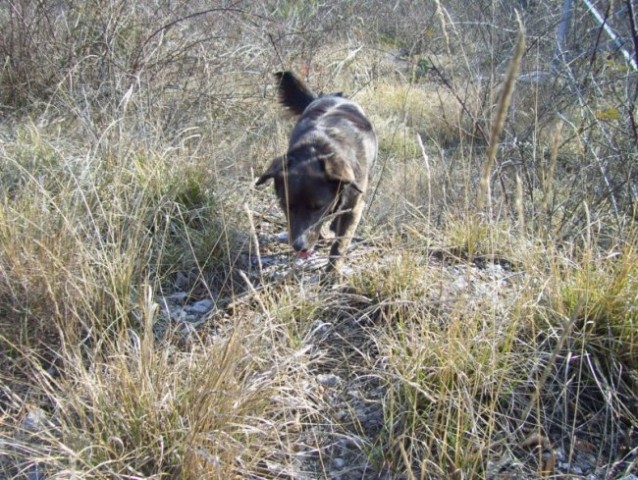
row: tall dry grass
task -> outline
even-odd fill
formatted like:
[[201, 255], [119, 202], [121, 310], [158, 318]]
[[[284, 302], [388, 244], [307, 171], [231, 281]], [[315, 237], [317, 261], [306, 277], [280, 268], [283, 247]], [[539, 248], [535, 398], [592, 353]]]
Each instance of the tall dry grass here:
[[[636, 334], [636, 241], [633, 192], [636, 145], [632, 127], [635, 78], [615, 55], [599, 53], [595, 25], [578, 9], [572, 32], [572, 58], [538, 83], [554, 52], [552, 27], [561, 13], [555, 2], [538, 2], [516, 11], [509, 2], [434, 2], [424, 8], [413, 3], [299, 3], [279, 0], [247, 4], [191, 2], [95, 2], [11, 0], [0, 6], [1, 93], [0, 164], [0, 473], [7, 478], [376, 478], [504, 478], [509, 472], [522, 478], [559, 477], [591, 453], [597, 460], [587, 473], [599, 478], [622, 478], [635, 469], [638, 345]], [[278, 112], [270, 74], [285, 67], [300, 71], [319, 92], [342, 91], [362, 104], [377, 128], [381, 153], [373, 171], [366, 216], [358, 232], [363, 238], [349, 258], [353, 271], [339, 288], [323, 289], [306, 273], [274, 279], [255, 266], [256, 248], [271, 252], [263, 239], [282, 222], [270, 192], [252, 188], [253, 176], [285, 149], [291, 123]], [[216, 306], [200, 326], [188, 326], [167, 316], [164, 299], [177, 291], [191, 300], [211, 298]], [[609, 17], [615, 29], [630, 34], [617, 17]], [[478, 198], [491, 208], [486, 217]]]

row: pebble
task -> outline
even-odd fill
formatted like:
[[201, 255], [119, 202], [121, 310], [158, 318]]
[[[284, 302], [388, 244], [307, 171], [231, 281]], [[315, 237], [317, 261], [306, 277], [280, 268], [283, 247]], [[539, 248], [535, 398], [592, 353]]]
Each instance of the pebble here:
[[339, 457], [332, 459], [332, 464], [334, 468], [340, 469], [344, 468], [346, 463], [345, 460]]
[[341, 379], [337, 375], [331, 374], [319, 374], [316, 378], [318, 383], [328, 388], [333, 388], [339, 385]]
[[165, 297], [165, 300], [177, 303], [183, 303], [188, 297], [188, 292], [179, 291], [174, 293], [173, 293]]
[[26, 414], [21, 423], [23, 429], [33, 433], [41, 431], [45, 428], [46, 418], [46, 413], [42, 409], [38, 408], [34, 408]]
[[276, 242], [281, 243], [283, 243], [287, 244], [288, 242], [288, 232], [286, 231], [276, 233], [274, 237]]
[[190, 305], [185, 306], [184, 309], [187, 313], [204, 315], [214, 308], [214, 302], [210, 299], [205, 299], [194, 303]]
[[356, 399], [361, 398], [361, 394], [359, 390], [353, 389], [354, 390], [350, 390], [347, 392], [348, 396], [354, 399]]

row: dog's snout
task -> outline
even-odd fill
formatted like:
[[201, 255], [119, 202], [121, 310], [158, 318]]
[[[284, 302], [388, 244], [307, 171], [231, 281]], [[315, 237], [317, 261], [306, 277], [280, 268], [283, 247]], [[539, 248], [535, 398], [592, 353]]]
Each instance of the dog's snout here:
[[313, 251], [313, 246], [308, 243], [306, 235], [304, 234], [299, 237], [294, 241], [292, 245], [297, 257], [300, 259], [307, 259], [312, 255]]
[[308, 250], [308, 244], [305, 233], [295, 239], [292, 245], [293, 249], [297, 252], [304, 252]]

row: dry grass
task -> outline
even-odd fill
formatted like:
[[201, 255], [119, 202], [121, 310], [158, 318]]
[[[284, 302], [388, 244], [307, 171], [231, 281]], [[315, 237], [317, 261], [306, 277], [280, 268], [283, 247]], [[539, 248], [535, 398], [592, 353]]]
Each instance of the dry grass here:
[[[0, 7], [0, 49], [8, 58], [0, 68], [4, 117], [0, 127], [0, 471], [2, 478], [379, 478], [559, 478], [581, 467], [596, 478], [623, 478], [636, 468], [638, 390], [638, 256], [632, 184], [636, 145], [628, 117], [632, 99], [621, 94], [635, 80], [615, 64], [574, 59], [567, 77], [540, 85], [514, 83], [515, 70], [503, 78], [510, 60], [525, 72], [551, 59], [551, 43], [542, 32], [560, 12], [543, 3], [541, 15], [522, 11], [529, 50], [516, 49], [517, 16], [509, 8], [441, 1], [432, 6], [433, 17], [404, 4], [391, 13], [383, 2], [297, 5], [283, 0], [213, 8], [198, 2], [113, 2], [93, 12], [85, 4], [22, 0]], [[367, 211], [348, 262], [353, 270], [336, 289], [320, 287], [312, 273], [290, 268], [284, 251], [266, 240], [284, 224], [271, 192], [253, 188], [251, 182], [272, 157], [285, 151], [290, 124], [277, 107], [270, 73], [284, 68], [299, 70], [319, 92], [343, 91], [363, 105], [377, 127], [381, 153], [373, 171]], [[188, 303], [210, 298], [215, 306], [195, 323], [171, 317], [167, 299], [177, 292]], [[497, 106], [502, 81], [513, 96]], [[579, 97], [566, 78], [582, 79]], [[271, 275], [269, 260], [285, 274]]]

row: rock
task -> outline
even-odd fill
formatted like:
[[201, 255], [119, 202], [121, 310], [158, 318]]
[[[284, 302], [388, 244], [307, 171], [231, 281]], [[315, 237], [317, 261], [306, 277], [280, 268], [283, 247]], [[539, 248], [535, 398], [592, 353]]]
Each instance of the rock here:
[[316, 378], [318, 383], [328, 388], [333, 388], [339, 385], [341, 379], [337, 375], [331, 374], [319, 374]]
[[46, 413], [41, 409], [36, 407], [30, 410], [25, 416], [22, 420], [21, 425], [23, 429], [27, 431], [32, 433], [36, 433], [41, 431], [45, 429], [46, 419]]
[[344, 468], [346, 463], [345, 460], [339, 457], [332, 459], [332, 464], [334, 468], [339, 469], [340, 469]]
[[178, 272], [176, 276], [175, 283], [174, 282], [175, 288], [176, 288], [180, 290], [184, 290], [188, 289], [191, 282], [188, 275], [183, 272]]
[[361, 393], [360, 391], [356, 389], [352, 389], [347, 392], [347, 395], [353, 399], [357, 399], [361, 398]]
[[184, 321], [186, 316], [187, 316], [186, 312], [180, 307], [176, 307], [176, 308], [171, 309], [168, 311], [170, 319], [175, 321], [180, 322]]
[[204, 299], [189, 305], [185, 306], [184, 309], [187, 313], [203, 315], [207, 313], [212, 310], [214, 306], [214, 302], [210, 299]]
[[185, 302], [188, 297], [188, 293], [183, 291], [179, 291], [174, 293], [173, 293], [165, 297], [164, 296], [165, 300], [175, 303], [177, 303], [181, 304]]
[[283, 231], [274, 235], [274, 240], [279, 243], [282, 243], [287, 244], [288, 242], [288, 233], [287, 231]]

